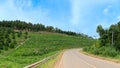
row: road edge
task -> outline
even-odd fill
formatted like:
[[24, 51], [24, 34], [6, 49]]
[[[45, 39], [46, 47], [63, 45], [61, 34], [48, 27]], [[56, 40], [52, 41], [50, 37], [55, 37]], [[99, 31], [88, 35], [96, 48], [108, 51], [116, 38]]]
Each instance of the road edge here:
[[86, 55], [96, 58], [107, 61], [114, 63], [120, 64], [120, 61], [119, 60], [107, 57], [105, 57], [101, 56], [88, 53], [82, 50], [79, 51], [79, 52]]

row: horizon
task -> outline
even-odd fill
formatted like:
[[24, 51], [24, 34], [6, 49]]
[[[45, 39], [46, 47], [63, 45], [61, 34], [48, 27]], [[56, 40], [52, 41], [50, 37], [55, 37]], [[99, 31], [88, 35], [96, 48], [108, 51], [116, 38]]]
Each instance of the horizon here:
[[120, 12], [119, 6], [120, 8], [119, 0], [105, 0], [107, 1], [101, 0], [100, 1], [94, 0], [90, 0], [92, 1], [86, 0], [82, 1], [78, 0], [54, 0], [56, 1], [52, 0], [1, 0], [0, 3], [0, 20], [19, 20], [33, 23], [34, 24], [40, 23], [47, 26], [51, 26], [59, 28], [66, 31], [72, 31], [78, 33], [83, 33], [93, 37], [96, 36], [98, 37], [98, 34], [96, 33], [96, 29], [98, 25], [102, 25], [104, 28], [108, 28], [111, 24], [113, 24], [117, 23], [120, 19]]

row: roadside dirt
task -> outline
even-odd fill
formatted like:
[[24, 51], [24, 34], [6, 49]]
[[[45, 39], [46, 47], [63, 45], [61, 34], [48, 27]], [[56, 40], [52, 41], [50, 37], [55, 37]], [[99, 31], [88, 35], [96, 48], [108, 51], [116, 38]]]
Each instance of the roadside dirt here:
[[[55, 65], [54, 68], [58, 68], [58, 66], [60, 66], [60, 65], [62, 61], [62, 59], [64, 52], [60, 55], [60, 57], [57, 61], [56, 63], [55, 61]], [[59, 67], [59, 68], [63, 68], [61, 67]]]

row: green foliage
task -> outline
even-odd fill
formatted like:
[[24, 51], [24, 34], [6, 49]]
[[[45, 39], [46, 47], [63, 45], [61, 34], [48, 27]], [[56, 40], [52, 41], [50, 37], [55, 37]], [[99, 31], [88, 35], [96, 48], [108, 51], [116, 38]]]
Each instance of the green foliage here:
[[8, 50], [8, 47], [6, 46], [4, 46], [4, 50]]
[[17, 42], [14, 40], [18, 39], [16, 38], [17, 34], [16, 36], [16, 32], [13, 31], [13, 29], [4, 27], [0, 27], [0, 50], [5, 50], [5, 51], [9, 49], [10, 48], [14, 48], [16, 46]]
[[[87, 47], [86, 46], [83, 50], [90, 53], [97, 55], [99, 55], [109, 57], [115, 57], [119, 55], [119, 53], [118, 50], [117, 52], [115, 48], [110, 46], [109, 44], [105, 46], [101, 46], [103, 47], [99, 46], [99, 44], [96, 45], [94, 45]], [[97, 48], [97, 46], [98, 46], [98, 47]]]
[[[93, 41], [90, 40], [94, 40], [92, 38], [87, 36], [87, 35], [79, 33], [77, 33], [70, 31], [64, 31], [60, 29], [56, 28], [55, 28], [52, 26], [47, 26], [40, 24], [33, 24], [29, 22], [29, 23], [23, 21], [17, 20], [15, 21], [0, 21], [0, 27], [5, 27], [1, 29], [0, 30], [0, 51], [2, 51], [2, 53], [1, 53], [3, 57], [2, 58], [0, 54], [0, 59], [3, 59], [1, 60], [0, 61], [0, 67], [5, 65], [1, 63], [5, 63], [4, 62], [7, 64], [7, 63], [11, 63], [7, 65], [5, 67], [17, 68], [21, 68], [27, 65], [40, 60], [46, 57], [56, 53], [57, 51], [65, 49], [74, 48], [84, 47], [90, 45], [92, 45]], [[16, 45], [24, 43], [22, 42], [25, 41], [26, 42], [24, 44], [18, 48], [12, 51], [11, 50], [16, 47]], [[11, 52], [5, 54], [4, 50], [7, 50]], [[37, 33], [30, 33], [30, 34], [28, 37], [28, 32], [35, 32]], [[20, 39], [22, 38], [23, 41], [20, 41], [16, 41]], [[22, 34], [22, 32], [19, 32], [17, 31], [22, 31], [26, 33]], [[37, 32], [42, 31], [43, 33], [39, 33]], [[32, 36], [28, 39], [27, 38], [30, 36]], [[15, 63], [17, 66], [14, 67]], [[23, 37], [20, 36], [24, 35], [23, 36]], [[27, 40], [26, 41], [24, 40], [27, 39]], [[60, 33], [62, 34], [57, 34]], [[46, 32], [47, 30], [48, 32]], [[44, 33], [45, 31], [46, 33]], [[65, 34], [67, 35], [64, 35]], [[6, 42], [7, 41], [9, 42]]]
[[107, 46], [105, 45], [110, 44], [118, 50], [120, 50], [120, 22], [119, 22], [116, 24], [111, 25], [108, 29], [103, 29], [101, 25], [100, 24], [97, 28], [97, 32], [98, 32], [100, 36], [99, 41], [100, 39], [100, 45], [103, 46]]
[[15, 43], [14, 45], [13, 41], [11, 44], [10, 42], [10, 48], [14, 48]]
[[54, 31], [54, 27], [50, 26], [48, 26], [47, 25], [46, 30], [52, 32]]
[[100, 54], [104, 56], [116, 57], [119, 53], [116, 51], [116, 49], [109, 46], [105, 46], [107, 47], [103, 47], [98, 50], [100, 50]]
[[17, 68], [15, 67], [23, 68], [21, 67], [16, 63], [13, 61], [14, 62], [8, 61], [4, 61], [6, 60], [0, 57], [1, 60], [0, 61], [2, 61], [0, 64], [0, 68]]
[[[69, 35], [78, 36], [82, 36], [80, 35], [87, 37], [89, 37], [87, 35], [80, 33], [78, 33], [70, 31], [64, 31], [58, 28], [54, 28], [53, 26], [46, 26], [42, 24], [33, 24], [29, 22], [30, 23], [28, 23], [24, 21], [17, 20], [13, 21], [6, 21], [2, 20], [4, 21], [0, 21], [0, 27], [7, 27], [12, 28], [16, 30], [20, 30], [29, 31], [37, 32], [42, 31], [46, 31], [60, 33]], [[20, 35], [21, 34], [18, 34], [18, 38]], [[9, 32], [8, 31], [8, 33], [9, 33]], [[7, 36], [6, 35], [6, 37], [7, 37]]]
[[15, 39], [16, 38], [15, 33], [16, 32], [12, 32], [12, 39]]
[[28, 37], [28, 32], [23, 33], [25, 34], [24, 38], [27, 39]]
[[98, 25], [97, 30], [97, 34], [98, 32], [100, 37], [99, 40], [96, 42], [99, 44], [91, 46], [87, 47], [86, 46], [83, 50], [90, 53], [97, 55], [99, 55], [109, 57], [114, 57], [112, 58], [119, 56], [120, 52], [120, 22], [116, 23], [118, 24], [111, 25], [108, 29], [102, 29], [104, 28], [100, 25]]
[[97, 34], [98, 32], [101, 37], [104, 33], [104, 30], [102, 26], [103, 25], [98, 25], [97, 30]]
[[[65, 49], [72, 48], [84, 47], [90, 45], [92, 45], [93, 41], [92, 42], [90, 38], [78, 37], [74, 36], [70, 36], [62, 34], [48, 33], [29, 33], [30, 37], [31, 36], [28, 41], [27, 39], [26, 42], [20, 47], [16, 50], [9, 54], [10, 55], [4, 56], [7, 58], [4, 58], [4, 61], [8, 61], [12, 63], [11, 64], [17, 63], [16, 64], [20, 66], [16, 66], [17, 68], [21, 67], [21, 68], [25, 66], [40, 60], [46, 57], [56, 53], [57, 51]], [[0, 63], [2, 62], [0, 59]], [[1, 63], [0, 66], [1, 68]], [[2, 57], [1, 59], [3, 59]]]
[[9, 43], [11, 43], [11, 39], [9, 38], [10, 37], [6, 38], [6, 41]]
[[[116, 48], [113, 48], [109, 46], [105, 47], [100, 48], [101, 54], [105, 56], [116, 57], [118, 53], [115, 49]], [[104, 51], [103, 52], [103, 50], [104, 50]]]
[[17, 37], [21, 37], [22, 35], [22, 31], [21, 31], [17, 33]]

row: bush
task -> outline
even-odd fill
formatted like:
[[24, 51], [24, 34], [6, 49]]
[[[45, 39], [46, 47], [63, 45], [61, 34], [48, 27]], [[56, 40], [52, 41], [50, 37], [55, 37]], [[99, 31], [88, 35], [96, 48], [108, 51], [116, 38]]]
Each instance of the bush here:
[[8, 49], [8, 47], [6, 46], [4, 46], [4, 50], [7, 51]]
[[17, 37], [21, 37], [22, 33], [22, 31], [21, 31], [17, 33]]
[[13, 39], [17, 38], [15, 37], [15, 33], [12, 33], [12, 39]]
[[89, 47], [84, 47], [83, 50], [84, 51], [88, 52], [89, 51]]
[[23, 33], [25, 34], [24, 38], [27, 39], [28, 37], [28, 32]]
[[[118, 53], [115, 48], [113, 48], [109, 46], [105, 47], [102, 47], [100, 51], [103, 56], [116, 57]], [[103, 49], [104, 49], [104, 50], [103, 51]]]
[[94, 49], [93, 52], [94, 53], [92, 54], [99, 55], [99, 49]]
[[110, 46], [106, 46], [100, 47], [90, 46], [92, 47], [85, 47], [83, 50], [90, 53], [97, 55], [99, 55], [109, 57], [115, 57], [120, 53], [118, 52], [117, 52], [115, 48]]
[[10, 48], [14, 48], [14, 44], [13, 41], [10, 45]]

